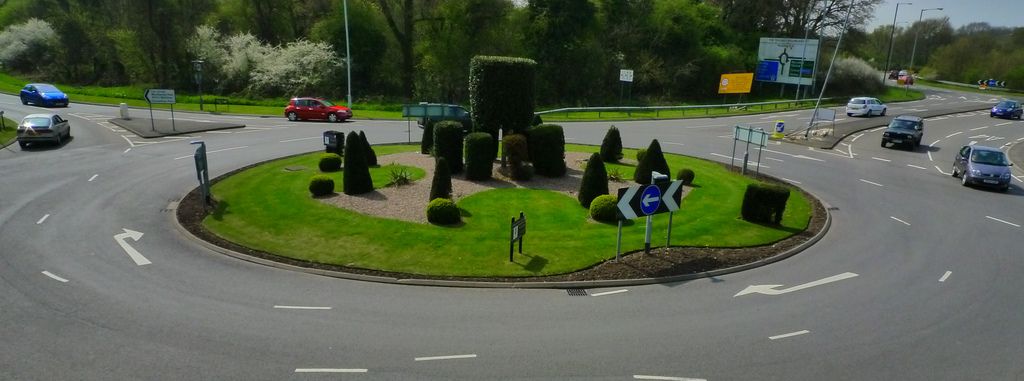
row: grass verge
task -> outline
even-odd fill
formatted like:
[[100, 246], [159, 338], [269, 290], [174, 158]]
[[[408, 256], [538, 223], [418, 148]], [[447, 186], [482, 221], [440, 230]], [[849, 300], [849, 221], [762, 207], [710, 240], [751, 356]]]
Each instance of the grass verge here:
[[[571, 196], [551, 191], [526, 189], [495, 189], [474, 194], [457, 201], [464, 212], [464, 225], [457, 227], [435, 226], [373, 217], [327, 205], [308, 196], [307, 181], [316, 171], [317, 153], [288, 158], [259, 165], [218, 182], [212, 190], [219, 203], [218, 207], [202, 224], [219, 236], [251, 248], [301, 260], [378, 270], [443, 276], [504, 277], [555, 275], [580, 270], [614, 257], [617, 225], [588, 222], [587, 213]], [[726, 170], [718, 163], [677, 155], [665, 155], [671, 169], [691, 168], [697, 175], [693, 188], [683, 202], [672, 223], [673, 245], [704, 247], [741, 247], [768, 244], [805, 230], [811, 214], [810, 202], [797, 191], [791, 194], [781, 226], [751, 224], [739, 218], [739, 211], [746, 185], [755, 181]], [[523, 210], [529, 217], [523, 255], [516, 255], [514, 263], [508, 261], [509, 220]], [[622, 234], [623, 252], [642, 249], [644, 232], [642, 219], [625, 223]], [[667, 237], [668, 215], [654, 216], [653, 236], [656, 245], [661, 246]], [[374, 147], [379, 155], [419, 150], [417, 145]], [[569, 145], [568, 151], [595, 152], [599, 147]], [[618, 170], [631, 177], [634, 167], [619, 165]], [[383, 186], [378, 175], [383, 169], [376, 169], [375, 186]], [[626, 158], [635, 155], [635, 150], [625, 150]], [[336, 183], [340, 184], [341, 173], [337, 173]]]

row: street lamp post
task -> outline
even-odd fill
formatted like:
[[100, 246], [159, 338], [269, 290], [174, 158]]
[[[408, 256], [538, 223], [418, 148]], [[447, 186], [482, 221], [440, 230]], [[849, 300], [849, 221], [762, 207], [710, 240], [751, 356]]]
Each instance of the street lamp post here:
[[927, 9], [921, 9], [919, 16], [919, 20], [916, 28], [915, 29], [915, 36], [910, 64], [909, 71], [913, 71], [914, 60], [916, 52], [916, 48], [919, 32], [923, 18], [923, 12], [931, 10], [943, 10], [943, 8], [929, 8]]
[[897, 2], [896, 5], [896, 9], [894, 15], [894, 19], [890, 39], [887, 59], [885, 69], [883, 73], [883, 82], [887, 79], [889, 67], [891, 61], [893, 41], [896, 25], [896, 21], [898, 14], [899, 7], [901, 4], [912, 5], [912, 3], [906, 2]]
[[192, 60], [194, 72], [194, 78], [196, 83], [199, 96], [199, 106], [201, 112], [203, 110], [203, 106], [201, 86], [202, 74], [202, 68], [204, 61], [200, 60]]
[[349, 110], [351, 110], [352, 106], [351, 63], [351, 59], [349, 39], [348, 12], [347, 14], [347, 0], [343, 0], [343, 6], [345, 21], [346, 54], [347, 85], [347, 101]]

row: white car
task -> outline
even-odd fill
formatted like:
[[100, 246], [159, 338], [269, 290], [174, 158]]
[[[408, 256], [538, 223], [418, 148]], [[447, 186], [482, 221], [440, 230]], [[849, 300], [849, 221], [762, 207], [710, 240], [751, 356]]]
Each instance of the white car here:
[[46, 142], [55, 144], [59, 146], [67, 139], [71, 138], [70, 126], [68, 121], [56, 114], [31, 114], [26, 116], [18, 126], [16, 134], [16, 139], [22, 149], [31, 143], [37, 143]]
[[879, 100], [875, 98], [865, 97], [851, 98], [846, 107], [846, 112], [848, 116], [861, 115], [868, 116], [877, 115], [886, 116], [887, 107]]

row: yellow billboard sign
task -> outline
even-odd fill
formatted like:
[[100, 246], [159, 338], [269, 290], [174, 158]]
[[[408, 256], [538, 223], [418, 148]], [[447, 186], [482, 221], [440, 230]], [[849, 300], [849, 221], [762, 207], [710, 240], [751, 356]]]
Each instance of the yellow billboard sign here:
[[735, 74], [723, 74], [719, 83], [718, 90], [718, 94], [744, 93], [748, 93], [751, 91], [751, 87], [753, 80], [754, 73], [737, 73]]

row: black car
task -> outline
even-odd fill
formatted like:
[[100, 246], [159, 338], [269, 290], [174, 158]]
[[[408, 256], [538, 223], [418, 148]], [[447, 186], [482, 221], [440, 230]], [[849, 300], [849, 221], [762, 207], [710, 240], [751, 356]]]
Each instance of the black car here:
[[441, 114], [423, 117], [419, 117], [417, 121], [419, 127], [422, 128], [426, 125], [428, 120], [434, 123], [445, 121], [456, 121], [462, 123], [465, 133], [473, 130], [473, 122], [469, 111], [459, 105], [451, 104], [433, 104], [421, 103], [420, 106], [428, 106], [432, 110], [437, 110], [431, 112]]
[[924, 123], [921, 117], [910, 115], [900, 115], [893, 119], [883, 133], [881, 141], [881, 147], [886, 147], [889, 143], [909, 146], [912, 149], [920, 145], [923, 135], [923, 129]]
[[1022, 107], [1020, 102], [1013, 100], [1002, 100], [990, 110], [990, 117], [999, 117], [1011, 119], [1014, 118], [1021, 119], [1024, 114], [1024, 109]]

